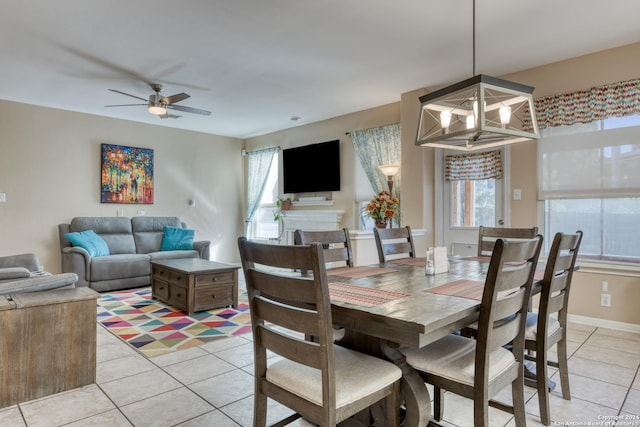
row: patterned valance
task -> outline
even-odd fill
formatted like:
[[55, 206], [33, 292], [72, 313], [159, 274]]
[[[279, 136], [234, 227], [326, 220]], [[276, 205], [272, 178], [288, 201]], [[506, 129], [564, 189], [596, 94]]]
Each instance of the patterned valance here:
[[445, 178], [449, 181], [471, 180], [498, 179], [502, 177], [502, 170], [501, 151], [495, 150], [496, 151], [481, 152], [468, 154], [452, 155], [445, 156]]
[[587, 123], [611, 117], [619, 117], [640, 114], [640, 79], [631, 80], [595, 87], [585, 90], [538, 98], [534, 102], [539, 129], [553, 126], [570, 125], [578, 123]]

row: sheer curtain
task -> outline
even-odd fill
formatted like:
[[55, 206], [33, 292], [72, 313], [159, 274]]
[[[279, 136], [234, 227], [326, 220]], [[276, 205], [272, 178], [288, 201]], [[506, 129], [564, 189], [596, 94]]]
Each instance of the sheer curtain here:
[[[354, 150], [373, 188], [375, 193], [387, 188], [387, 179], [378, 168], [379, 165], [388, 164], [400, 164], [401, 159], [400, 123], [351, 132], [351, 137], [354, 144]], [[394, 192], [399, 199], [401, 187], [400, 183], [400, 173], [394, 179]]]
[[247, 153], [248, 161], [248, 167], [247, 206], [245, 224], [245, 234], [248, 238], [251, 236], [250, 232], [251, 224], [260, 204], [260, 201], [264, 192], [265, 186], [274, 156], [278, 152], [278, 147], [273, 147], [259, 150]]

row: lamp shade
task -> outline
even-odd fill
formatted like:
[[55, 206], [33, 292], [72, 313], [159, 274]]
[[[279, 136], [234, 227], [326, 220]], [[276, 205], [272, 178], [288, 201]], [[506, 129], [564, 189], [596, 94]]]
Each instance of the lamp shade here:
[[468, 151], [509, 144], [534, 139], [539, 139], [539, 135], [532, 95], [533, 87], [481, 74], [471, 78], [420, 97], [421, 106], [416, 145]]
[[400, 165], [398, 164], [388, 164], [386, 165], [379, 165], [378, 168], [385, 176], [390, 177], [396, 176], [400, 169]]

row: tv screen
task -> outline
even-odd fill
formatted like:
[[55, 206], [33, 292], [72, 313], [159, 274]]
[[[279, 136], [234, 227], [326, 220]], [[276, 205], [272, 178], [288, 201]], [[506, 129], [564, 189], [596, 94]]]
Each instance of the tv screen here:
[[296, 193], [329, 191], [340, 191], [340, 169], [339, 140], [325, 142], [298, 147], [283, 150], [283, 189], [286, 194]]

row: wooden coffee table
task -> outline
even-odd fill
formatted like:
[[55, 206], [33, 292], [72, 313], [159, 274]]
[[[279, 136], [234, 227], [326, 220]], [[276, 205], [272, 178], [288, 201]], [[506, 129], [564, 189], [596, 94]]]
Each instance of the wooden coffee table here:
[[190, 315], [195, 312], [228, 306], [238, 307], [238, 272], [239, 266], [230, 265], [197, 258], [186, 258], [156, 261], [151, 261], [152, 271], [152, 296], [186, 312]]

